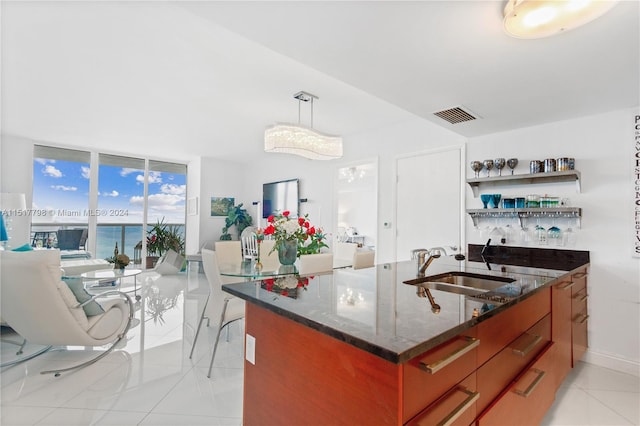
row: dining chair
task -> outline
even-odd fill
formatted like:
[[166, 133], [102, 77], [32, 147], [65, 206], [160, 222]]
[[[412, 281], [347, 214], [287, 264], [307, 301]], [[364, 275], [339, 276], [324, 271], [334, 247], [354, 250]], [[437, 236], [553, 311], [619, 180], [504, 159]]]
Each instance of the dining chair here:
[[190, 353], [189, 358], [192, 358], [196, 343], [204, 320], [207, 319], [207, 326], [211, 319], [219, 318], [218, 327], [214, 344], [207, 377], [211, 378], [211, 372], [222, 330], [231, 323], [244, 318], [245, 312], [245, 302], [227, 293], [222, 290], [222, 283], [217, 259], [216, 252], [206, 249], [201, 250], [203, 267], [210, 291], [201, 314]]
[[301, 255], [299, 259], [298, 272], [301, 275], [307, 275], [315, 273], [331, 271], [333, 270], [333, 253], [320, 253], [318, 254]]
[[359, 269], [366, 268], [374, 266], [375, 252], [374, 250], [358, 250], [354, 252], [353, 256], [352, 269]]
[[[236, 240], [237, 241], [216, 241], [214, 245], [215, 247], [215, 254], [218, 265], [225, 265], [240, 266], [243, 260], [242, 253], [241, 242]], [[242, 278], [223, 276], [221, 279], [224, 284], [233, 283], [242, 281]]]
[[0, 251], [0, 279], [2, 283], [2, 297], [0, 301], [2, 316], [9, 326], [30, 343], [42, 345], [59, 346], [93, 347], [110, 346], [91, 359], [71, 367], [54, 368], [40, 373], [57, 375], [91, 365], [109, 354], [126, 335], [131, 325], [133, 317], [133, 304], [131, 298], [125, 293], [113, 290], [91, 296], [85, 290], [81, 279], [75, 278], [66, 283], [62, 280], [60, 264], [60, 250], [37, 250], [21, 252]]
[[265, 239], [260, 244], [260, 261], [263, 266], [263, 271], [272, 271], [277, 270], [280, 266], [277, 250], [273, 250], [275, 244], [275, 240], [271, 240]]
[[355, 253], [358, 247], [357, 243], [337, 242], [333, 245], [333, 256], [334, 267], [336, 268], [352, 266]]
[[257, 240], [256, 235], [257, 227], [251, 226], [244, 229], [241, 234], [240, 239], [242, 246], [242, 253], [243, 259], [248, 260], [254, 260], [257, 256]]

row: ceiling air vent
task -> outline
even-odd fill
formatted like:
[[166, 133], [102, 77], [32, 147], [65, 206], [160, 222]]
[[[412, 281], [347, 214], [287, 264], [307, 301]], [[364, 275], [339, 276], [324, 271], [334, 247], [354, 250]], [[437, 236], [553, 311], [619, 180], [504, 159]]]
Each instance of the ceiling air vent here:
[[452, 124], [454, 124], [477, 119], [478, 117], [460, 107], [452, 108], [436, 112], [433, 114]]

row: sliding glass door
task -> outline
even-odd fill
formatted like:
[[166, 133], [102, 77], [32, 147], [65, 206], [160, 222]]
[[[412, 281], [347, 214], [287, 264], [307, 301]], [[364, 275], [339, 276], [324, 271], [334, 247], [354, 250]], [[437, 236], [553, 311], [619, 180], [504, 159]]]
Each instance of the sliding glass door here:
[[33, 176], [33, 210], [31, 242], [34, 247], [38, 246], [65, 249], [58, 239], [64, 229], [74, 234], [82, 232], [82, 244], [74, 249], [81, 251], [91, 250], [92, 257], [104, 259], [113, 256], [117, 244], [118, 252], [127, 254], [134, 265], [145, 267], [144, 256], [148, 232], [154, 224], [160, 222], [170, 227], [185, 239], [185, 224], [186, 165], [146, 159], [41, 146], [36, 146], [34, 151]]

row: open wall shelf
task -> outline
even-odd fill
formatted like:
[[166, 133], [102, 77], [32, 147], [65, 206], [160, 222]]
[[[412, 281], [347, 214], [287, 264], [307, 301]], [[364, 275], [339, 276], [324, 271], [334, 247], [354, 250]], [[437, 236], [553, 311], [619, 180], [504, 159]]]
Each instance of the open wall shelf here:
[[491, 177], [467, 179], [467, 183], [472, 189], [474, 197], [478, 197], [481, 187], [488, 187], [498, 185], [508, 185], [515, 184], [519, 185], [526, 184], [536, 184], [560, 182], [576, 182], [576, 192], [580, 193], [580, 172], [575, 170], [566, 171], [542, 173], [514, 175], [507, 175]]
[[523, 226], [523, 220], [530, 218], [553, 218], [578, 219], [578, 226], [579, 228], [582, 214], [582, 209], [577, 207], [564, 207], [560, 208], [528, 208], [508, 209], [498, 208], [476, 209], [468, 209], [467, 212], [471, 217], [476, 228], [480, 220], [484, 219], [507, 218], [517, 218], [521, 226]]

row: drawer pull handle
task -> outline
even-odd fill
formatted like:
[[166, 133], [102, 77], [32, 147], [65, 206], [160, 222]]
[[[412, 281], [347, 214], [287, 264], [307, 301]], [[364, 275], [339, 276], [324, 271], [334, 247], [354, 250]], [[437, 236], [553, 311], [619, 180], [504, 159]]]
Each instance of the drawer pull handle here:
[[525, 398], [528, 398], [546, 374], [545, 372], [535, 368], [532, 368], [531, 371], [532, 371], [538, 374], [538, 375], [534, 381], [530, 384], [528, 388], [523, 391], [515, 389], [514, 388], [514, 393]]
[[574, 286], [576, 283], [574, 281], [570, 281], [568, 284], [560, 288], [562, 290], [567, 290]]
[[[586, 289], [582, 289], [584, 290], [581, 290], [574, 295], [573, 294], [573, 299], [576, 300], [581, 299], [578, 301], [582, 302], [584, 300], [587, 295]], [[584, 295], [582, 294], [584, 291]]]
[[435, 362], [428, 364], [422, 360], [420, 362], [420, 368], [427, 372], [431, 374], [435, 374], [440, 370], [453, 362], [462, 356], [476, 347], [480, 344], [480, 340], [472, 337], [463, 337], [467, 342], [465, 345], [451, 353], [444, 358]]
[[573, 277], [579, 279], [583, 278], [588, 275], [587, 274], [586, 272], [579, 272], [581, 273], [577, 273], [573, 274]]
[[583, 302], [588, 299], [588, 294], [584, 293], [586, 294], [578, 301]]
[[523, 357], [527, 356], [536, 345], [542, 340], [542, 336], [538, 335], [530, 334], [523, 334], [515, 343], [516, 347], [512, 347], [512, 353], [519, 356]]
[[575, 321], [579, 324], [583, 324], [589, 317], [589, 315], [587, 314], [582, 314], [582, 319], [579, 321]]
[[449, 426], [456, 420], [470, 407], [477, 401], [480, 395], [479, 392], [474, 392], [460, 387], [459, 386], [457, 390], [466, 394], [467, 394], [467, 398], [460, 404], [440, 422], [439, 421], [438, 426]]

